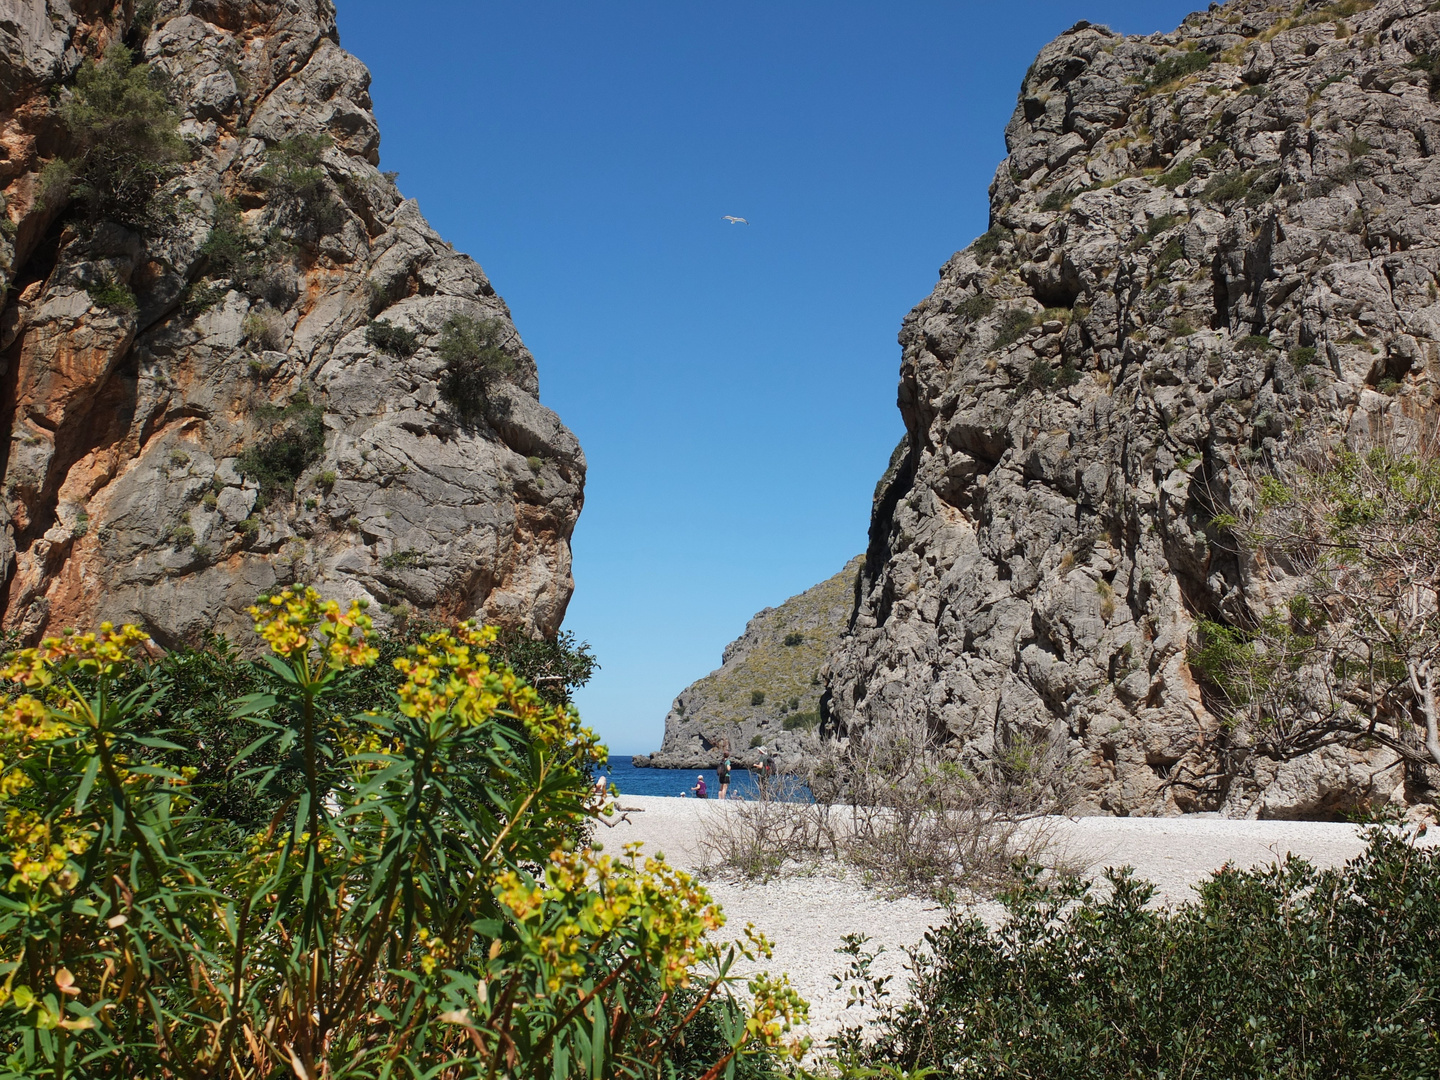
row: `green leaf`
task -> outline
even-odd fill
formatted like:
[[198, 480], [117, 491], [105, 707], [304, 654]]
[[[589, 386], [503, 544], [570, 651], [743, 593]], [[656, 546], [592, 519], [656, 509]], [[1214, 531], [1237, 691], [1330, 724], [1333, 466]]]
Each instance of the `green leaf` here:
[[98, 755], [92, 755], [88, 761], [76, 794], [74, 809], [75, 814], [79, 816], [83, 811], [96, 779], [102, 761]]

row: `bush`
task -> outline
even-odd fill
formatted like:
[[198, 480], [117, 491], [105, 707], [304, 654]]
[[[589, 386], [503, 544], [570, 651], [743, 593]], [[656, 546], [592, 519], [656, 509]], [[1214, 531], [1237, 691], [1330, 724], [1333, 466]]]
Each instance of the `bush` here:
[[136, 229], [154, 225], [153, 200], [163, 183], [172, 175], [175, 165], [187, 157], [187, 149], [178, 132], [178, 119], [158, 85], [158, 77], [147, 64], [136, 63], [130, 50], [118, 42], [109, 47], [102, 62], [86, 61], [78, 71], [74, 88], [63, 96], [58, 113], [78, 151], [74, 158], [50, 163], [41, 181], [45, 199], [53, 203], [71, 197], [83, 207], [90, 223], [108, 219]]
[[805, 639], [803, 634], [798, 632], [793, 632], [786, 635], [783, 640], [783, 645], [787, 647], [794, 647], [803, 644]]
[[368, 324], [366, 332], [366, 341], [384, 353], [397, 358], [407, 358], [414, 354], [418, 346], [418, 338], [415, 333], [405, 328], [393, 325], [389, 320], [377, 319]]
[[983, 293], [979, 293], [961, 302], [955, 309], [957, 314], [968, 321], [975, 322], [987, 316], [994, 310], [995, 302], [993, 298]]
[[211, 278], [227, 279], [236, 288], [255, 298], [263, 298], [276, 307], [287, 306], [293, 289], [291, 264], [295, 252], [275, 229], [261, 238], [244, 224], [237, 206], [228, 200], [218, 199], [211, 229], [199, 252], [206, 257], [206, 275]]
[[801, 712], [796, 712], [784, 718], [782, 724], [783, 730], [810, 730], [818, 726], [820, 718], [817, 710], [808, 710]]
[[[396, 661], [396, 694], [379, 711], [353, 713], [345, 691], [379, 659], [362, 609], [323, 603], [311, 590], [285, 591], [251, 609], [269, 649], [257, 694], [216, 694], [225, 723], [251, 731], [240, 765], [275, 809], [267, 824], [241, 838], [207, 815], [192, 789], [199, 769], [176, 762], [206, 750], [181, 713], [157, 730], [153, 694], [160, 674], [142, 658], [146, 633], [137, 626], [54, 639], [10, 659], [2, 673], [18, 690], [3, 708], [6, 874], [0, 882], [0, 946], [6, 973], [0, 1040], [11, 1073], [52, 1080], [67, 1076], [327, 1076], [339, 1080], [405, 1075], [653, 1076], [702, 1011], [695, 1040], [711, 1055], [682, 1074], [716, 1076], [749, 1058], [764, 1061], [805, 1009], [783, 979], [753, 978], [745, 1008], [733, 997], [730, 965], [756, 949], [708, 944], [722, 917], [698, 882], [659, 859], [609, 858], [574, 842], [590, 818], [590, 772], [606, 755], [572, 710], [549, 705], [487, 655], [495, 633], [468, 625], [433, 635]], [[294, 784], [293, 798], [270, 785], [286, 769]], [[284, 766], [244, 768], [265, 753]]]
[[442, 326], [438, 351], [445, 365], [440, 384], [441, 395], [467, 423], [482, 419], [490, 403], [490, 394], [495, 382], [513, 374], [516, 369], [515, 361], [502, 347], [505, 326], [498, 320], [481, 320], [462, 315], [449, 318]]
[[1171, 190], [1189, 181], [1193, 176], [1193, 159], [1188, 159], [1156, 178], [1156, 183]]
[[1314, 363], [1317, 356], [1317, 349], [1312, 346], [1295, 346], [1289, 352], [1289, 358], [1293, 367], [1299, 370]]
[[1410, 61], [1407, 66], [1413, 69], [1423, 72], [1426, 76], [1430, 94], [1432, 100], [1440, 100], [1440, 49], [1422, 55]]
[[139, 307], [136, 298], [128, 286], [107, 275], [101, 277], [94, 283], [86, 286], [86, 290], [94, 303], [101, 307], [114, 312], [134, 312]]
[[1155, 271], [1156, 275], [1165, 275], [1174, 264], [1185, 257], [1183, 242], [1178, 236], [1168, 242], [1156, 258]]
[[1156, 87], [1172, 82], [1208, 67], [1212, 61], [1211, 55], [1199, 49], [1195, 49], [1168, 56], [1156, 63], [1150, 74], [1149, 86]]
[[1148, 224], [1145, 233], [1146, 239], [1152, 241], [1160, 235], [1174, 227], [1183, 220], [1179, 214], [1167, 214], [1153, 218]]
[[[712, 823], [701, 846], [723, 868], [745, 876], [770, 876], [824, 857], [836, 857], [892, 891], [944, 898], [960, 887], [985, 888], [1009, 879], [1015, 858], [1038, 856], [1050, 840], [1040, 815], [1065, 809], [1066, 788], [1056, 748], [1018, 741], [983, 769], [969, 772], [944, 759], [933, 739], [923, 733], [889, 732], [853, 736], [845, 749], [811, 738], [804, 783], [783, 775], [761, 786], [761, 799]], [[818, 724], [818, 713], [806, 711], [787, 718], [783, 726], [793, 731]], [[755, 735], [751, 748], [764, 744], [764, 733]]]
[[237, 459], [237, 468], [241, 475], [256, 481], [265, 497], [280, 494], [291, 495], [298, 477], [323, 454], [324, 444], [323, 406], [311, 404], [307, 393], [302, 390], [295, 394], [282, 410], [265, 410], [262, 415], [271, 419], [271, 436], [247, 447]]
[[1038, 1077], [1096, 1080], [1182, 1075], [1200, 1080], [1284, 1077], [1432, 1077], [1440, 1067], [1440, 929], [1440, 848], [1418, 846], [1392, 829], [1371, 829], [1365, 853], [1341, 869], [1318, 871], [1297, 858], [1267, 869], [1222, 869], [1200, 888], [1198, 898], [1175, 909], [1149, 908], [1154, 889], [1125, 870], [1108, 872], [1104, 891], [1073, 880], [1046, 881], [1033, 871], [1002, 899], [1007, 917], [995, 932], [972, 914], [954, 914], [947, 925], [926, 935], [925, 952], [914, 957], [913, 999], [883, 1013], [874, 1044], [863, 1044], [854, 1028], [837, 1045], [859, 1063], [1005, 1080]]
[[766, 699], [766, 695], [764, 691], [756, 690], [751, 692], [750, 701], [751, 706], [756, 707], [763, 706]]
[[1056, 382], [1056, 371], [1048, 361], [1042, 358], [1036, 358], [1031, 364], [1023, 386], [1026, 390], [1039, 390], [1048, 389], [1054, 386]]
[[280, 313], [272, 310], [262, 310], [249, 312], [242, 321], [240, 329], [248, 342], [264, 351], [276, 351], [283, 344], [286, 331], [286, 326]]
[[264, 166], [259, 173], [259, 180], [270, 190], [272, 198], [314, 226], [321, 236], [336, 232], [344, 224], [344, 211], [326, 184], [326, 170], [321, 166], [325, 153], [334, 143], [328, 135], [296, 135], [267, 149]]
[[1073, 196], [1062, 186], [1051, 191], [1039, 204], [1039, 210], [1046, 212], [1055, 212], [1062, 211], [1070, 205]]
[[1201, 198], [1208, 202], [1230, 202], [1245, 196], [1249, 190], [1251, 175], [1242, 171], [1234, 171], [1217, 176], [1208, 183], [1201, 194]]
[[1013, 241], [1015, 235], [1011, 231], [1000, 227], [996, 227], [989, 230], [973, 242], [972, 248], [981, 264], [985, 263], [999, 252], [1002, 244]]
[[1006, 311], [1002, 317], [1000, 327], [992, 347], [997, 348], [1007, 347], [1015, 342], [1036, 325], [1036, 318], [1029, 310], [1022, 308], [1015, 308]]

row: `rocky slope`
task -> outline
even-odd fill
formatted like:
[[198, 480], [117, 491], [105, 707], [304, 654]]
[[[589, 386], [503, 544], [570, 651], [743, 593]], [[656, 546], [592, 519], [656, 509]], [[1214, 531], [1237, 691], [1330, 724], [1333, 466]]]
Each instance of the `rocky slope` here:
[[738, 764], [758, 764], [758, 748], [764, 745], [783, 762], [799, 757], [804, 737], [819, 725], [820, 668], [845, 629], [854, 606], [855, 584], [862, 560], [858, 557], [833, 577], [775, 608], [765, 608], [749, 621], [743, 635], [725, 647], [720, 668], [686, 688], [676, 698], [666, 718], [662, 748], [653, 755], [634, 757], [634, 765], [670, 768], [712, 768], [727, 749]]
[[991, 194], [991, 231], [946, 263], [935, 291], [903, 321], [899, 405], [908, 431], [878, 491], [854, 624], [826, 668], [825, 725], [840, 737], [919, 720], [967, 760], [992, 758], [1018, 739], [1057, 739], [1066, 744], [1089, 811], [1130, 815], [1207, 810], [1272, 817], [1326, 815], [1363, 802], [1433, 799], [1440, 772], [1382, 749], [1328, 748], [1291, 761], [1264, 760], [1230, 744], [1186, 662], [1196, 616], [1240, 622], [1263, 605], [1264, 585], [1215, 519], [1253, 498], [1258, 468], [1300, 439], [1377, 431], [1407, 439], [1434, 409], [1440, 366], [1440, 14], [1428, 0], [1235, 2], [1190, 16], [1176, 32], [1133, 39], [1083, 22], [1044, 49], [1025, 78]]
[[[377, 165], [379, 142], [364, 65], [340, 48], [330, 0], [164, 0], [136, 5], [79, 0], [17, 0], [0, 15], [0, 283], [3, 311], [4, 508], [0, 526], [0, 602], [5, 627], [25, 634], [104, 619], [141, 622], [164, 643], [242, 628], [256, 593], [290, 582], [309, 582], [332, 596], [372, 598], [381, 621], [416, 611], [484, 618], [548, 635], [558, 629], [572, 590], [569, 541], [582, 501], [585, 461], [575, 437], [539, 402], [536, 366], [480, 266], [445, 243]], [[84, 151], [62, 117], [86, 62], [123, 40], [153, 69], [187, 142], [142, 222], [100, 218], [40, 191], [43, 166]], [[457, 315], [484, 329], [504, 378], [491, 381], [483, 414], [460, 414], [442, 395], [441, 327]], [[366, 329], [378, 317], [394, 328], [386, 338]]]

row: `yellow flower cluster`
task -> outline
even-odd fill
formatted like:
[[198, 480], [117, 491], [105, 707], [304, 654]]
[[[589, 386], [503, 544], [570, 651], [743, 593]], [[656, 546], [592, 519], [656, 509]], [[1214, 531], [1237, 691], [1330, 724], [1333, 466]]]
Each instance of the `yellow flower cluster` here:
[[688, 985], [694, 965], [714, 955], [714, 947], [705, 936], [723, 926], [725, 917], [694, 877], [667, 864], [662, 857], [640, 859], [638, 844], [628, 845], [622, 861], [589, 849], [553, 852], [545, 871], [543, 889], [509, 871], [497, 883], [496, 898], [523, 923], [550, 912], [562, 915], [551, 927], [541, 929], [533, 944], [548, 969], [547, 984], [552, 992], [583, 973], [582, 951], [589, 955], [600, 941], [619, 937], [660, 969], [661, 987], [667, 990]]
[[492, 627], [478, 628], [464, 623], [454, 632], [447, 630], [428, 635], [423, 643], [412, 648], [410, 656], [394, 660], [394, 666], [407, 678], [398, 690], [401, 711], [409, 717], [431, 723], [450, 719], [464, 726], [476, 726], [492, 718], [502, 705], [522, 701], [524, 688], [512, 672], [495, 673], [483, 648], [494, 641], [497, 632]]
[[0, 797], [7, 805], [0, 833], [7, 851], [3, 858], [14, 868], [8, 884], [12, 890], [48, 888], [57, 892], [72, 888], [80, 879], [72, 860], [87, 851], [94, 833], [74, 821], [70, 810], [53, 819], [15, 803], [34, 785], [30, 773], [39, 768], [48, 768], [56, 741], [72, 738], [94, 723], [87, 704], [61, 677], [70, 670], [107, 678], [136, 660], [136, 650], [150, 639], [140, 627], [104, 624], [97, 633], [68, 633], [7, 656], [0, 668], [0, 678], [38, 693], [24, 693], [0, 705]]
[[777, 977], [763, 973], [752, 978], [748, 985], [751, 1000], [746, 1022], [747, 1041], [755, 1040], [772, 1049], [781, 1051], [796, 1060], [801, 1059], [809, 1047], [809, 1039], [784, 1039], [796, 1023], [805, 1023], [808, 1018], [808, 1004], [790, 984], [788, 975], [783, 973]]
[[52, 686], [57, 672], [73, 667], [91, 674], [111, 676], [118, 667], [133, 662], [136, 648], [149, 641], [149, 634], [139, 627], [127, 624], [118, 630], [111, 623], [105, 622], [98, 633], [68, 633], [64, 636], [47, 638], [37, 647], [22, 650], [6, 658], [4, 666], [0, 668], [0, 677], [32, 689]]
[[255, 630], [277, 655], [293, 662], [307, 657], [312, 647], [320, 645], [325, 665], [332, 670], [373, 665], [379, 652], [368, 642], [373, 629], [372, 620], [364, 612], [360, 601], [353, 601], [343, 613], [337, 601], [324, 601], [315, 590], [307, 586], [299, 589], [287, 588], [277, 594], [264, 598], [248, 610], [255, 622]]
[[440, 938], [431, 935], [429, 931], [423, 927], [418, 930], [417, 935], [418, 946], [421, 951], [420, 966], [422, 971], [427, 975], [433, 974], [435, 970], [443, 965], [451, 957], [451, 951]]
[[36, 889], [52, 881], [60, 889], [70, 889], [79, 881], [79, 875], [69, 864], [71, 857], [81, 855], [88, 849], [93, 836], [87, 831], [62, 822], [49, 822], [33, 811], [12, 808], [7, 810], [3, 830], [5, 841], [11, 848], [8, 858], [17, 872], [10, 878], [9, 886], [12, 891], [25, 887]]

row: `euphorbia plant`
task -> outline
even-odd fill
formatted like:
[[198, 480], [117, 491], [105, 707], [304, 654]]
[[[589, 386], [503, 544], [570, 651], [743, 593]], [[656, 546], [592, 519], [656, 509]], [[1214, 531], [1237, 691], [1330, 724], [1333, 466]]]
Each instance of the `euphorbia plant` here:
[[[253, 611], [273, 689], [235, 702], [236, 721], [257, 724], [257, 740], [303, 762], [303, 787], [275, 801], [274, 817], [240, 849], [217, 842], [233, 833], [204, 820], [189, 788], [184, 730], [154, 722], [165, 703], [145, 687], [144, 633], [132, 627], [53, 639], [9, 658], [2, 675], [19, 686], [4, 708], [0, 797], [4, 798], [11, 875], [0, 886], [0, 1036], [12, 1072], [30, 1076], [304, 1077], [667, 1076], [668, 1050], [700, 1011], [731, 1000], [736, 955], [764, 951], [762, 939], [721, 949], [710, 938], [724, 920], [701, 887], [681, 871], [631, 852], [617, 860], [575, 843], [593, 809], [586, 778], [605, 752], [572, 708], [549, 704], [485, 652], [495, 632], [468, 625], [434, 634], [395, 663], [404, 677], [392, 709], [346, 718], [326, 707], [352, 673], [375, 662], [369, 617], [300, 588], [262, 599]], [[730, 1074], [745, 1057], [777, 1048], [803, 1005], [784, 981], [753, 980], [748, 1010], [720, 1009], [726, 1041], [702, 1075]]]

